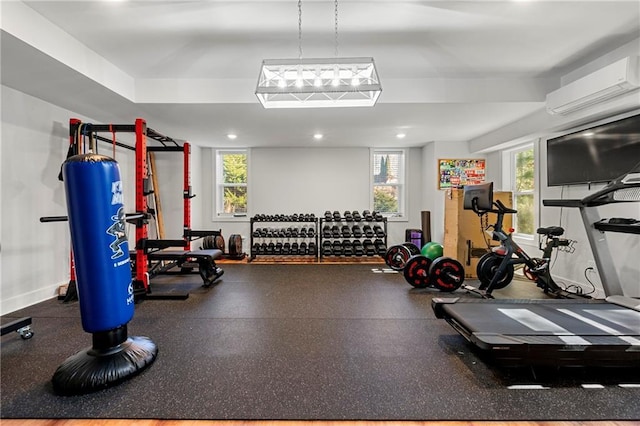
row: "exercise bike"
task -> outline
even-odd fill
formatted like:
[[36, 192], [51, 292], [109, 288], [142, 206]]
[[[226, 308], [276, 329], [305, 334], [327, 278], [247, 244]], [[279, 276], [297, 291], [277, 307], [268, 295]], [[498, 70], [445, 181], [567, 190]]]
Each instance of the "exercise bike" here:
[[[569, 292], [562, 288], [553, 280], [550, 270], [550, 261], [553, 250], [566, 247], [568, 251], [572, 250], [573, 241], [561, 237], [564, 233], [564, 229], [558, 226], [544, 227], [536, 229], [539, 236], [539, 248], [543, 251], [542, 258], [532, 258], [512, 239], [512, 234], [503, 229], [503, 222], [505, 214], [514, 214], [518, 211], [507, 207], [499, 200], [493, 201], [491, 195], [485, 196], [484, 202], [480, 202], [478, 197], [472, 197], [470, 201], [466, 203], [465, 208], [469, 206], [480, 218], [489, 213], [495, 213], [497, 217], [496, 223], [486, 227], [486, 231], [491, 233], [492, 239], [501, 244], [481, 257], [476, 268], [477, 276], [481, 283], [479, 289], [484, 292], [485, 297], [492, 298], [491, 293], [495, 290], [501, 289], [510, 284], [514, 276], [515, 265], [523, 264], [523, 272], [526, 277], [535, 283], [544, 293], [557, 298], [588, 298], [588, 295]], [[492, 191], [492, 185], [482, 191]], [[473, 190], [468, 193], [472, 194]]]

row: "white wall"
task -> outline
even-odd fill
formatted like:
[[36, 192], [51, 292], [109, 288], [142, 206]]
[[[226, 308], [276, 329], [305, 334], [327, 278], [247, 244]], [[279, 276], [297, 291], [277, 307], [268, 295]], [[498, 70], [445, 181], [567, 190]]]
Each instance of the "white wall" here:
[[[595, 267], [594, 256], [587, 238], [587, 233], [578, 208], [541, 207], [540, 214], [541, 226], [559, 225], [565, 228], [565, 237], [575, 241], [575, 253], [559, 252], [553, 267], [553, 276], [565, 284], [581, 285], [586, 291], [591, 288], [587, 278], [597, 287], [597, 295], [603, 296], [599, 274], [584, 270], [590, 267]], [[626, 295], [633, 297], [640, 297], [640, 238], [636, 235], [607, 232], [600, 235], [607, 240], [614, 262], [615, 268]], [[560, 187], [547, 187], [546, 168], [546, 138], [539, 143], [539, 199], [581, 199], [603, 188], [604, 184], [590, 185], [576, 185]], [[599, 207], [598, 212], [602, 218], [620, 217], [640, 219], [640, 202], [611, 204]], [[566, 131], [569, 133], [601, 123], [632, 115], [628, 113]]]
[[[67, 225], [62, 223], [41, 224], [38, 220], [41, 216], [66, 214], [63, 186], [56, 177], [68, 150], [68, 119], [75, 116], [86, 122], [100, 122], [2, 86], [2, 123], [0, 160], [2, 207], [0, 234], [0, 313], [4, 314], [55, 296], [58, 286], [68, 281], [69, 238]], [[250, 181], [250, 216], [259, 213], [313, 213], [320, 215], [326, 210], [370, 210], [370, 153], [368, 149], [308, 148], [251, 149], [249, 177]], [[404, 241], [404, 229], [421, 227], [420, 210], [431, 211], [432, 240], [442, 241], [444, 233], [444, 191], [438, 189], [437, 159], [442, 158], [487, 158], [487, 180], [502, 182], [501, 155], [499, 151], [472, 153], [467, 142], [431, 142], [422, 147], [407, 150], [407, 212], [406, 220], [389, 222], [389, 245]], [[192, 185], [195, 196], [192, 200], [192, 229], [222, 229], [224, 235], [241, 234], [248, 245], [249, 219], [226, 221], [214, 219], [214, 149], [194, 146], [192, 152]], [[576, 211], [546, 208], [541, 210], [540, 223], [545, 226], [561, 223], [567, 230], [567, 237], [578, 241], [574, 255], [559, 253], [553, 272], [566, 283], [584, 283], [584, 270], [593, 260], [582, 223]], [[182, 155], [178, 153], [158, 153], [158, 175], [168, 238], [180, 238], [182, 234]], [[609, 235], [616, 267], [629, 294], [640, 296], [640, 272], [637, 260], [640, 256], [640, 242], [637, 236]], [[134, 211], [134, 160], [132, 152], [118, 148], [116, 155], [125, 184], [125, 205], [128, 211]], [[598, 188], [570, 187], [561, 195], [558, 188], [549, 188], [541, 181], [539, 198], [580, 198]], [[640, 217], [637, 204], [603, 207], [603, 216]], [[538, 144], [540, 172], [545, 175], [543, 144]], [[162, 132], [162, 123], [149, 123], [153, 127]], [[110, 147], [101, 146], [101, 152], [110, 155]], [[131, 225], [128, 230], [131, 242], [134, 230]], [[598, 285], [598, 276], [593, 274], [592, 280]], [[504, 145], [504, 141], [496, 140], [496, 145]]]
[[[552, 266], [552, 274], [562, 287], [579, 286], [587, 293], [594, 288], [589, 281], [595, 285], [597, 298], [604, 296], [599, 274], [586, 269], [590, 267], [595, 267], [593, 254], [587, 238], [587, 234], [578, 209], [542, 207], [542, 199], [580, 199], [601, 189], [605, 185], [580, 185], [561, 187], [548, 187], [546, 176], [546, 140], [551, 138], [640, 113], [640, 109], [618, 114], [612, 113], [606, 118], [600, 118], [576, 127], [570, 127], [560, 131], [540, 131], [528, 138], [534, 142], [536, 157], [536, 188], [535, 199], [540, 209], [536, 212], [538, 226], [550, 226], [557, 225], [565, 228], [565, 237], [575, 241], [575, 252], [571, 253], [563, 251], [558, 251]], [[640, 297], [640, 265], [637, 261], [640, 257], [640, 238], [636, 235], [603, 232], [602, 236], [608, 240], [611, 253], [614, 260], [614, 266], [626, 295], [633, 297]], [[640, 218], [640, 203], [625, 203], [599, 207], [599, 212], [603, 218], [618, 217]], [[508, 167], [493, 167], [493, 163], [501, 161], [503, 150], [487, 152], [487, 179], [498, 183], [503, 181], [504, 174], [509, 173]], [[516, 242], [531, 256], [536, 257], [541, 256], [537, 236], [532, 240], [515, 237]], [[510, 144], [497, 140], [496, 145], [511, 148], [521, 144], [528, 139], [523, 137]]]
[[370, 204], [369, 149], [363, 148], [339, 149], [307, 149], [299, 148], [291, 149], [282, 148], [278, 149], [251, 149], [250, 201], [252, 211], [267, 214], [305, 212], [318, 214], [327, 210], [359, 210], [368, 209]]
[[[184, 217], [183, 198], [183, 162], [184, 156], [182, 152], [154, 152], [156, 168], [156, 176], [159, 188], [163, 219], [165, 231], [165, 239], [181, 239], [183, 236]], [[154, 142], [148, 142], [149, 147]], [[155, 233], [150, 236], [155, 239]], [[158, 131], [161, 131], [161, 127], [158, 127]]]
[[[202, 182], [204, 209], [203, 229], [222, 229], [225, 238], [232, 234], [241, 234], [245, 239], [244, 250], [248, 251], [250, 229], [249, 218], [257, 214], [275, 214], [312, 213], [319, 217], [326, 211], [371, 210], [370, 152], [368, 148], [261, 148], [250, 150], [249, 163], [249, 210], [247, 218], [215, 219], [215, 189], [212, 184], [215, 174], [215, 149], [201, 149]], [[388, 225], [388, 245], [404, 242], [404, 233], [406, 228], [420, 228], [420, 198], [423, 187], [420, 183], [421, 169], [421, 149], [406, 150], [407, 162], [407, 218], [389, 220]]]
[[[55, 296], [59, 285], [68, 282], [70, 241], [67, 222], [39, 223], [39, 217], [44, 216], [67, 215], [63, 183], [56, 179], [62, 163], [66, 157], [69, 141], [69, 120], [72, 116], [87, 122], [93, 121], [82, 116], [14, 90], [5, 86], [1, 86], [2, 113], [0, 190], [2, 194], [1, 241], [2, 268], [0, 279], [0, 313], [5, 314]], [[133, 163], [129, 160], [130, 154], [118, 148], [117, 158], [120, 163], [123, 182], [133, 182]], [[125, 188], [125, 206], [129, 207], [129, 200], [133, 201], [132, 188]], [[107, 146], [99, 152], [109, 155], [111, 148]]]

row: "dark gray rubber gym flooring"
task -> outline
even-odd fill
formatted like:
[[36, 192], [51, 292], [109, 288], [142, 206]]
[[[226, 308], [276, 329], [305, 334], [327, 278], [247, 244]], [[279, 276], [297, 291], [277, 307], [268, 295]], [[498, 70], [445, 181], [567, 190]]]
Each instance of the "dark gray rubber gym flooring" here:
[[[43, 302], [3, 318], [3, 323], [20, 316], [33, 316], [34, 338], [24, 341], [14, 333], [2, 337], [1, 355], [1, 418], [124, 418], [219, 419], [486, 420], [640, 420], [640, 372], [636, 369], [505, 369], [484, 360], [445, 321], [436, 319], [430, 306], [431, 297], [443, 295], [435, 290], [413, 290], [399, 274], [380, 273], [384, 264], [321, 264], [295, 265], [223, 264], [225, 274], [217, 286], [202, 289], [198, 275], [162, 277], [154, 281], [153, 289], [160, 292], [175, 282], [192, 293], [186, 301], [146, 300], [136, 305], [135, 317], [129, 324], [129, 335], [149, 336], [160, 348], [156, 362], [143, 373], [118, 386], [92, 394], [75, 397], [60, 397], [53, 393], [50, 382], [53, 372], [66, 358], [91, 345], [91, 335], [82, 331], [78, 303], [64, 304], [56, 300]], [[515, 282], [500, 292], [502, 297], [542, 297], [531, 283]]]

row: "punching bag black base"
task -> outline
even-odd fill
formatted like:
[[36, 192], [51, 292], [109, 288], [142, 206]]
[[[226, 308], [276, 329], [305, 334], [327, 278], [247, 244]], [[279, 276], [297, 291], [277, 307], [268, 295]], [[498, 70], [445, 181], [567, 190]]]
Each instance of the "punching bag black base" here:
[[53, 376], [52, 380], [54, 391], [61, 395], [77, 395], [89, 393], [105, 389], [123, 382], [139, 373], [154, 362], [157, 356], [158, 350], [154, 342], [146, 337], [139, 336], [127, 337], [126, 325], [116, 329], [93, 334], [93, 346], [82, 351], [68, 358], [58, 367]]

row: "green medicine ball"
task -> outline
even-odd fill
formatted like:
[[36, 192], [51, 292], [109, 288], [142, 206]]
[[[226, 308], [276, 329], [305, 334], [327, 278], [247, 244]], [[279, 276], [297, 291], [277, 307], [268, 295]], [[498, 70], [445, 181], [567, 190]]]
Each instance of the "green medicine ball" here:
[[440, 243], [436, 242], [429, 242], [424, 245], [421, 250], [422, 255], [428, 258], [433, 261], [439, 257], [443, 257], [443, 247]]

